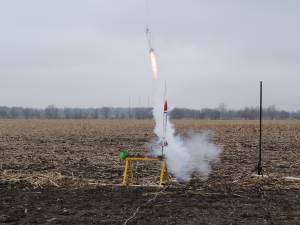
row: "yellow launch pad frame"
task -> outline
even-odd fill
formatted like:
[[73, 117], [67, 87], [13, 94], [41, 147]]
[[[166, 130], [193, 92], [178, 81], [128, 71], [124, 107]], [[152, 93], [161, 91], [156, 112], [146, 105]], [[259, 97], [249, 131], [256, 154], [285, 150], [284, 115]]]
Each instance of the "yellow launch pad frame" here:
[[153, 157], [127, 157], [123, 174], [123, 180], [122, 184], [125, 185], [129, 185], [132, 183], [133, 177], [133, 165], [134, 161], [160, 161], [162, 162], [160, 174], [160, 179], [159, 186], [161, 187], [163, 186], [163, 182], [166, 181], [166, 185], [167, 183], [169, 185], [171, 182], [171, 178], [169, 174], [165, 160], [161, 158]]

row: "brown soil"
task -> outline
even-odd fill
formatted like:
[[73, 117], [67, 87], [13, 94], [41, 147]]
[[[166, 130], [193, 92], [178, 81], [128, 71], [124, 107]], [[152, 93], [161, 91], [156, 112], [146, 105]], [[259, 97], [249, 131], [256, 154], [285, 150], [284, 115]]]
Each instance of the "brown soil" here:
[[[215, 165], [212, 172], [208, 178], [194, 176], [190, 182], [185, 184], [173, 183], [171, 187], [164, 189], [152, 187], [124, 187], [120, 186], [124, 164], [119, 162], [118, 154], [120, 150], [128, 150], [133, 153], [147, 154], [146, 145], [155, 137], [152, 131], [154, 125], [152, 121], [131, 121], [71, 120], [0, 120], [0, 224], [122, 224], [159, 224], [300, 224], [300, 183], [296, 181], [287, 181], [281, 177], [288, 176], [300, 177], [300, 123], [295, 121], [264, 122], [263, 151], [264, 168], [268, 178], [253, 177], [257, 160], [258, 136], [258, 127], [256, 122], [242, 121], [174, 121], [177, 132], [184, 136], [192, 132], [203, 132], [208, 130], [212, 132], [212, 141], [223, 146], [224, 150], [219, 163]], [[137, 184], [156, 184], [158, 177], [157, 165], [139, 165]]]

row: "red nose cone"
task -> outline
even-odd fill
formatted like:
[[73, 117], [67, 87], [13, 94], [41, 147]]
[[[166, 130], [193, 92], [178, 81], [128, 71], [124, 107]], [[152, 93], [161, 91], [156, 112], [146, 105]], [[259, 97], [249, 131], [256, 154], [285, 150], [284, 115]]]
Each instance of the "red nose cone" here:
[[164, 113], [167, 113], [168, 111], [168, 107], [167, 100], [165, 100], [164, 105]]

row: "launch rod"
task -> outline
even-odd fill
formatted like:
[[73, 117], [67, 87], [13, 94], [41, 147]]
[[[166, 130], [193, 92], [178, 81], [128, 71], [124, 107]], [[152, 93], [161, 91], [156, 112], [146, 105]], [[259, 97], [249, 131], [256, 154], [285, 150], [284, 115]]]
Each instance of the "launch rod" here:
[[166, 122], [165, 118], [165, 114], [164, 112], [163, 119], [163, 134], [162, 141], [161, 145], [162, 143], [161, 147], [162, 145], [161, 151], [162, 149], [161, 154], [161, 156], [164, 157], [164, 153], [165, 141], [166, 138], [164, 137], [166, 136], [165, 131]]
[[166, 135], [167, 124], [168, 120], [167, 118], [168, 114], [167, 116], [168, 109], [167, 100], [167, 87], [166, 80], [164, 85], [164, 89], [163, 104], [164, 102], [163, 109], [163, 132], [162, 149], [162, 157], [164, 154], [164, 148], [167, 144]]
[[257, 171], [258, 175], [262, 175], [263, 174], [262, 163], [262, 159], [261, 155], [262, 151], [262, 81], [260, 81], [260, 114], [259, 121], [260, 119], [259, 124], [260, 124], [259, 133], [260, 131], [259, 138], [259, 158], [257, 167]]
[[162, 145], [162, 158], [164, 155], [164, 148], [165, 148], [167, 143], [166, 136], [167, 119], [167, 112], [165, 110], [165, 105], [164, 105], [163, 120], [163, 130]]

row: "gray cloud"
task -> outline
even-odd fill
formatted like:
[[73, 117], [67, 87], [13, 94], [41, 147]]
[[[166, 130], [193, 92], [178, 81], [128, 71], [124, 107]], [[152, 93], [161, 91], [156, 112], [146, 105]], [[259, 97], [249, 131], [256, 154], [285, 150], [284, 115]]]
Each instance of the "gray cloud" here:
[[0, 15], [0, 105], [16, 105], [42, 107], [52, 103], [58, 106], [128, 106], [131, 97], [131, 104], [136, 106], [147, 105], [148, 97], [152, 95], [152, 81], [144, 32], [146, 24], [150, 22], [159, 63], [159, 76], [167, 80], [169, 101], [172, 106], [196, 108], [213, 107], [224, 101], [230, 107], [237, 108], [257, 105], [258, 93], [258, 81], [264, 80], [265, 94], [264, 100], [266, 105], [275, 104], [280, 108], [295, 110], [300, 108], [298, 99], [300, 92], [298, 85], [300, 81], [300, 32], [297, 28], [300, 17], [298, 12], [300, 3], [292, 0], [284, 1], [275, 0], [253, 1], [206, 1], [190, 0], [186, 1], [150, 0], [150, 16], [146, 16], [145, 1], [131, 0], [124, 1], [72, 0], [48, 0], [42, 1], [34, 0], [20, 1], [1, 1]]

